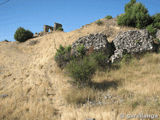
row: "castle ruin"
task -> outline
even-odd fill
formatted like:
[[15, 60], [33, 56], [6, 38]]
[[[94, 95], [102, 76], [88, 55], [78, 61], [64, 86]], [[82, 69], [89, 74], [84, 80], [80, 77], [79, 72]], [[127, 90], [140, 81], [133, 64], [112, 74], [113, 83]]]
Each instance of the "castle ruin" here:
[[51, 33], [53, 31], [53, 27], [48, 25], [44, 25], [44, 32], [49, 32], [49, 29]]
[[43, 27], [43, 31], [38, 33], [36, 32], [34, 35], [34, 37], [42, 36], [51, 32], [57, 31], [59, 28], [62, 28], [62, 24], [56, 23], [54, 23], [54, 26], [44, 25]]
[[44, 25], [44, 32], [49, 32], [50, 29], [50, 32], [56, 31], [58, 28], [62, 28], [62, 24], [56, 23], [54, 23], [54, 27], [48, 25]]

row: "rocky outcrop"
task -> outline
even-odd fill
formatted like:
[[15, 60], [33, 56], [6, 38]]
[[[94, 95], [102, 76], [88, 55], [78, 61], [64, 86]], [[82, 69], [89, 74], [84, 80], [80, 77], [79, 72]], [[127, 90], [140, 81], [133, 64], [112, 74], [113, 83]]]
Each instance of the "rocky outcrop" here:
[[154, 47], [153, 44], [153, 39], [146, 30], [129, 30], [129, 31], [121, 33], [119, 33], [115, 39], [113, 41], [114, 44], [116, 49], [110, 59], [112, 63], [116, 60], [122, 58], [122, 56], [126, 53], [132, 54], [137, 53], [141, 53], [149, 51], [152, 51]]
[[160, 41], [160, 30], [158, 29], [156, 35], [156, 39], [157, 37]]
[[109, 43], [107, 39], [106, 35], [97, 33], [98, 34], [91, 34], [87, 36], [81, 37], [76, 41], [72, 44], [72, 47], [73, 55], [77, 56], [77, 47], [81, 45], [85, 45], [84, 46], [86, 52], [89, 51], [97, 51], [95, 52], [101, 51], [105, 51], [109, 54], [111, 55], [114, 51], [114, 48], [113, 43]]

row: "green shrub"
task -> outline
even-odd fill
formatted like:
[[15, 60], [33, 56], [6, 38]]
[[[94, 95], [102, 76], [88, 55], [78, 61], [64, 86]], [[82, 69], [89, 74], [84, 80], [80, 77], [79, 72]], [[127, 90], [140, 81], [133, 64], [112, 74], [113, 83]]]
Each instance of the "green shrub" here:
[[19, 27], [16, 31], [14, 35], [15, 40], [20, 42], [24, 42], [29, 39], [33, 37], [33, 33], [31, 31], [27, 30], [23, 29], [25, 28]]
[[144, 28], [151, 23], [151, 18], [148, 13], [148, 11], [142, 3], [137, 3], [136, 0], [132, 0], [127, 4], [125, 6], [125, 13], [117, 17], [117, 21], [118, 25], [125, 26], [129, 26], [139, 28]]
[[112, 19], [112, 16], [109, 15], [104, 18], [108, 19]]
[[63, 31], [63, 29], [64, 28], [61, 27], [57, 28], [57, 31]]
[[104, 23], [100, 20], [97, 20], [96, 23], [98, 25], [102, 25]]
[[10, 42], [6, 39], [3, 41], [8, 42]]
[[152, 23], [150, 26], [149, 24], [146, 28], [150, 34], [154, 37], [156, 37], [156, 35], [157, 29], [153, 27]]
[[93, 53], [92, 55], [95, 60], [97, 63], [98, 67], [105, 69], [108, 65], [107, 60], [109, 59], [109, 55], [107, 55], [103, 52], [96, 52], [98, 53]]
[[71, 46], [63, 47], [61, 44], [58, 50], [57, 48], [57, 50], [56, 54], [54, 58], [56, 62], [60, 68], [64, 68], [69, 61], [73, 59], [73, 57], [71, 55]]
[[154, 49], [154, 51], [157, 53], [159, 53], [160, 43], [160, 39], [156, 38], [154, 40], [154, 45], [153, 43]]
[[154, 27], [158, 29], [160, 29], [160, 13], [158, 13], [152, 16], [153, 24], [152, 22], [153, 26]]
[[89, 56], [85, 57], [82, 59], [76, 59], [72, 60], [68, 65], [67, 63], [66, 69], [68, 73], [73, 79], [72, 83], [74, 83], [78, 85], [89, 85], [87, 84], [91, 83], [91, 79], [96, 70], [97, 66], [97, 64], [95, 60], [91, 57], [87, 57]]
[[78, 56], [76, 57], [81, 57], [82, 59], [84, 55], [85, 57], [86, 51], [84, 45], [79, 45], [77, 48]]
[[131, 6], [132, 8], [135, 3], [136, 5], [136, 0], [130, 0], [130, 2], [125, 5], [125, 12], [129, 11], [131, 8]]
[[129, 18], [128, 20], [126, 14], [122, 14], [118, 16], [117, 17], [117, 24], [121, 26], [129, 26]]

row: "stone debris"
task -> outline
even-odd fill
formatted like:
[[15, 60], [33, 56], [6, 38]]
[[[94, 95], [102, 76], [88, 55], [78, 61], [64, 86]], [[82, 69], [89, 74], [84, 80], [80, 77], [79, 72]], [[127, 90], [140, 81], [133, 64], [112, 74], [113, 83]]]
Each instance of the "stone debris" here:
[[119, 33], [113, 41], [114, 45], [116, 49], [110, 59], [112, 63], [116, 61], [115, 60], [122, 58], [124, 54], [129, 53], [127, 54], [143, 53], [148, 51], [152, 51], [154, 47], [153, 44], [153, 37], [149, 35], [148, 31], [146, 30], [129, 30], [129, 31], [121, 33]]
[[8, 97], [8, 94], [2, 94], [1, 96], [0, 94], [0, 98], [4, 98]]
[[112, 97], [112, 96], [108, 94], [104, 96], [104, 99], [111, 99]]
[[78, 46], [83, 45], [84, 45], [86, 53], [88, 51], [91, 51], [92, 48], [92, 51], [97, 51], [95, 52], [101, 51], [105, 51], [111, 55], [112, 54], [114, 50], [113, 43], [109, 43], [107, 39], [106, 35], [99, 33], [95, 34], [91, 34], [87, 36], [81, 37], [76, 41], [72, 44], [72, 47], [73, 53], [76, 57], [78, 53], [77, 54], [77, 50]]
[[112, 43], [109, 43], [107, 39], [107, 36], [101, 33], [93, 34], [91, 34], [87, 36], [81, 37], [76, 41], [72, 44], [72, 54], [76, 56], [78, 55], [77, 48], [78, 46], [83, 45], [84, 45], [85, 51], [91, 53], [90, 51], [97, 51], [95, 52], [102, 51], [106, 51], [106, 54], [110, 56], [110, 60], [105, 61], [113, 63], [117, 60], [121, 59], [122, 58], [124, 54], [131, 54], [142, 53], [155, 50], [154, 49], [154, 41], [152, 36], [150, 36], [147, 30], [130, 30], [125, 32], [120, 32], [115, 38]]

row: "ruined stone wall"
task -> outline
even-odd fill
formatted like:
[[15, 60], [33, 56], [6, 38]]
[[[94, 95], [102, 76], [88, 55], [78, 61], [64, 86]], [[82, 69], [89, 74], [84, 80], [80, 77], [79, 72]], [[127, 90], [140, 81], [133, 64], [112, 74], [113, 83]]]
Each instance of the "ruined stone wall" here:
[[53, 27], [52, 26], [44, 25], [44, 32], [49, 32], [49, 29], [51, 33], [53, 31]]
[[81, 45], [84, 45], [86, 52], [87, 54], [87, 52], [96, 51], [96, 52], [101, 51], [106, 51], [106, 53], [111, 54], [112, 54], [113, 50], [114, 52], [114, 46], [113, 48], [112, 43], [109, 43], [107, 39], [106, 35], [102, 34], [98, 34], [99, 33], [95, 34], [91, 34], [87, 36], [81, 37], [76, 41], [72, 44], [72, 51], [75, 56], [77, 55], [77, 47]]
[[151, 51], [153, 51], [155, 48], [154, 40], [152, 36], [151, 37], [147, 30], [128, 30], [130, 31], [123, 32], [118, 34], [113, 41], [113, 43], [109, 43], [107, 40], [107, 39], [106, 35], [102, 34], [92, 34], [80, 38], [72, 44], [72, 51], [73, 55], [76, 55], [77, 53], [77, 47], [80, 45], [84, 45], [86, 52], [89, 51], [97, 51], [106, 50], [107, 55], [111, 56], [109, 57], [111, 58], [107, 61], [105, 62], [109, 62], [113, 63], [118, 60], [122, 58], [126, 53], [129, 54], [137, 54], [146, 52]]
[[56, 23], [54, 23], [54, 27], [48, 25], [44, 25], [44, 32], [49, 32], [50, 29], [50, 32], [55, 31], [59, 28], [62, 28], [62, 24]]
[[43, 28], [43, 32], [36, 33], [35, 32], [34, 37], [42, 36], [45, 35], [49, 33], [49, 29], [51, 33], [52, 32], [57, 30], [57, 29], [61, 27], [62, 29], [62, 24], [56, 23], [54, 23], [54, 27], [48, 25], [44, 25]]
[[117, 36], [113, 41], [114, 45], [116, 49], [114, 52], [114, 53], [111, 57], [112, 64], [115, 60], [122, 58], [124, 54], [129, 53], [127, 54], [143, 53], [148, 51], [152, 51], [154, 48], [153, 41], [153, 37], [149, 35], [149, 34], [147, 30], [131, 30], [124, 32], [117, 35]]
[[62, 24], [56, 23], [54, 25], [54, 31], [55, 31], [59, 28], [61, 27], [62, 29]]

